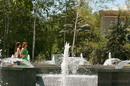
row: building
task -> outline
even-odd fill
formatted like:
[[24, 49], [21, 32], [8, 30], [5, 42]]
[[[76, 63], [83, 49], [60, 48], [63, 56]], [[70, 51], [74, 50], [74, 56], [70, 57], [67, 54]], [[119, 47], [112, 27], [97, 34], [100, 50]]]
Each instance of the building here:
[[[125, 12], [129, 11], [128, 6], [126, 5], [119, 5], [121, 6], [117, 6], [110, 9], [104, 10], [102, 10], [100, 11], [101, 21], [100, 29], [102, 34], [107, 34], [111, 23], [116, 21], [117, 17], [118, 13], [119, 15], [119, 10], [125, 11]], [[125, 18], [125, 16], [122, 16], [122, 18]]]

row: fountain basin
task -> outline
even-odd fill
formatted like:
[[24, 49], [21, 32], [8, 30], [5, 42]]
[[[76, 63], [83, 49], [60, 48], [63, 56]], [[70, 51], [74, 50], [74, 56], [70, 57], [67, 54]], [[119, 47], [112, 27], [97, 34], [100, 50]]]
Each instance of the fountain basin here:
[[0, 76], [1, 84], [0, 82], [1, 85], [0, 86], [35, 86], [36, 80], [36, 71], [35, 70], [37, 69], [33, 68], [29, 68], [23, 67], [25, 68], [21, 67], [1, 67], [0, 70]]
[[[83, 65], [81, 66], [80, 66], [78, 70], [78, 74], [82, 75], [80, 76], [82, 77], [94, 75], [97, 75], [98, 79], [97, 77], [98, 84], [97, 82], [97, 86], [130, 86], [130, 66], [125, 66], [121, 69], [115, 69], [115, 65], [110, 65], [106, 66], [102, 65]], [[60, 79], [60, 75], [59, 75], [61, 70], [60, 66], [54, 65], [35, 65], [35, 67], [39, 68], [40, 72], [37, 74], [44, 74], [40, 76], [37, 76], [38, 79], [37, 80], [45, 84], [46, 83], [48, 82], [46, 80], [48, 79], [52, 81], [54, 85], [54, 86], [55, 86], [56, 83], [54, 83], [56, 79], [57, 83], [59, 83], [60, 82], [59, 77]], [[73, 75], [68, 76], [71, 77], [73, 77], [74, 79]], [[49, 75], [51, 74], [56, 74], [54, 75]], [[81, 85], [78, 85], [80, 86], [82, 85], [82, 86], [85, 86], [83, 85], [81, 84]], [[43, 85], [38, 85], [41, 86]], [[53, 85], [49, 85], [52, 86], [53, 86]], [[76, 79], [76, 75], [75, 78]], [[76, 82], [78, 81], [74, 81]]]
[[[38, 74], [44, 74], [45, 76], [46, 74], [61, 74], [61, 67], [59, 65], [53, 65], [51, 64], [49, 65], [49, 64], [46, 65], [44, 64], [44, 65], [43, 64], [34, 64], [35, 68], [38, 68], [39, 69]], [[77, 70], [77, 74], [81, 74], [81, 75], [88, 75], [89, 74], [89, 75], [94, 75], [97, 74], [97, 71], [96, 70], [97, 68], [101, 68], [105, 66], [99, 65], [96, 66], [96, 65], [80, 65], [78, 70]], [[105, 67], [106, 67], [106, 66]]]
[[130, 86], [130, 67], [125, 67], [121, 69], [106, 68], [100, 69], [97, 70], [98, 76], [98, 86]]
[[[97, 76], [95, 75], [67, 75], [66, 80], [67, 84], [66, 82], [66, 86], [97, 86]], [[37, 82], [38, 82], [36, 86], [61, 86], [61, 79], [62, 75], [45, 75], [41, 74], [43, 75], [39, 74], [41, 75], [37, 75]]]

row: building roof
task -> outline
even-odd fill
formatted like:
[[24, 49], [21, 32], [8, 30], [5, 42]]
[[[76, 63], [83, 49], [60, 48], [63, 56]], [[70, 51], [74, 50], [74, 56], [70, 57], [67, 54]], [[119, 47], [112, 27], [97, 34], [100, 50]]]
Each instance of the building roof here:
[[118, 5], [120, 6], [116, 6], [109, 9], [103, 10], [100, 11], [100, 15], [103, 16], [117, 16], [119, 14], [119, 10], [121, 10], [127, 12], [129, 14], [130, 14], [129, 10], [130, 12], [130, 6], [126, 5]]

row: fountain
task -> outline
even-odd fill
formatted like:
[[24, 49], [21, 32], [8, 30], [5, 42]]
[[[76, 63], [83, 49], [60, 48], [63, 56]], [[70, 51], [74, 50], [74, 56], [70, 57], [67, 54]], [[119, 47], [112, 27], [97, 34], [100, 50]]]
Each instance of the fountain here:
[[0, 58], [2, 55], [2, 49], [0, 49]]
[[45, 61], [41, 61], [41, 64], [57, 64], [55, 63], [55, 59], [54, 55], [53, 55], [51, 60]]
[[108, 55], [109, 59], [106, 60], [103, 65], [114, 65], [118, 64], [121, 60], [117, 58], [113, 58], [111, 57], [111, 53], [110, 51]]
[[68, 62], [69, 52], [69, 48], [70, 48], [69, 44], [66, 43], [64, 53], [63, 61], [61, 65], [61, 68], [62, 72], [60, 73], [62, 73], [61, 86], [67, 86], [67, 82], [68, 68]]
[[106, 60], [104, 64], [104, 67], [100, 68], [99, 67], [97, 71], [98, 73], [98, 86], [129, 86], [130, 84], [130, 73], [129, 75], [130, 71], [130, 67], [129, 66], [125, 66], [129, 63], [130, 63], [130, 60], [122, 61], [120, 59], [116, 58], [111, 58], [111, 54], [109, 51], [109, 59]]
[[[35, 68], [34, 67], [31, 63], [26, 61], [22, 59], [16, 58], [4, 58], [6, 59], [1, 59], [0, 62], [1, 66], [0, 64], [1, 68], [0, 66], [0, 86], [35, 86], [36, 80], [36, 71], [34, 71]], [[20, 63], [24, 63], [26, 65], [20, 65]]]
[[127, 61], [122, 61], [118, 63], [115, 67], [116, 69], [120, 69], [124, 67], [125, 66], [130, 63], [130, 60], [125, 60]]
[[[77, 74], [77, 72], [79, 65], [83, 65], [84, 62], [87, 63], [83, 58], [82, 53], [80, 58], [78, 57], [79, 58], [75, 57], [69, 57], [69, 46], [70, 48], [69, 44], [66, 43], [64, 51], [64, 53], [62, 61], [63, 61], [61, 65], [61, 74], [38, 74], [37, 77], [39, 81], [38, 80], [37, 86], [82, 86], [80, 85], [85, 86], [97, 86], [97, 75], [81, 75]], [[72, 73], [71, 75], [70, 73], [70, 69]], [[76, 69], [75, 67], [76, 65]]]
[[20, 67], [20, 65], [22, 68], [22, 65], [19, 64], [22, 63], [26, 64], [27, 65], [23, 67], [35, 68], [34, 67], [30, 62], [29, 62], [23, 59], [17, 58], [4, 58], [6, 59], [2, 59], [0, 60], [1, 64], [1, 67], [6, 67], [10, 66], [17, 67], [15, 66]]
[[[1, 65], [0, 70], [0, 86], [129, 86], [130, 82], [130, 74], [129, 76], [130, 71], [129, 67], [130, 66], [126, 67], [123, 66], [129, 63], [130, 63], [130, 61], [129, 60], [125, 61], [120, 61], [119, 59], [115, 58], [111, 58], [111, 53], [109, 52], [108, 58], [105, 62], [104, 65], [92, 65], [87, 61], [84, 59], [82, 54], [81, 53], [80, 57], [69, 57], [69, 49], [70, 47], [68, 43], [66, 43], [63, 56], [61, 60], [63, 60], [62, 61], [61, 65], [55, 63], [55, 58], [53, 55], [52, 60], [48, 61], [47, 62], [48, 65], [43, 64], [43, 65], [39, 67], [35, 65], [35, 68], [34, 67], [31, 63], [26, 61], [22, 59], [14, 58], [9, 58], [1, 59], [0, 61]], [[26, 64], [26, 66], [19, 65], [19, 62], [22, 63]], [[37, 67], [39, 69], [36, 76], [36, 70], [34, 71]], [[115, 62], [119, 63], [116, 66]], [[43, 72], [44, 70], [44, 74]]]

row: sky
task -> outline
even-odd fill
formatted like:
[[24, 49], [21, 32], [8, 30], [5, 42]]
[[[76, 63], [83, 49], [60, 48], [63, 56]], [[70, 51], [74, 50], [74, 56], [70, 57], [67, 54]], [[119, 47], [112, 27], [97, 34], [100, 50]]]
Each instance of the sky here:
[[111, 7], [114, 7], [118, 5], [124, 5], [125, 4], [125, 0], [117, 0], [113, 3], [111, 3], [107, 4]]
[[[93, 10], [94, 13], [95, 11], [104, 10], [104, 9], [110, 9], [117, 6], [116, 6], [123, 5], [125, 4], [125, 0], [115, 0], [115, 2], [108, 3], [104, 5], [108, 6], [106, 8], [103, 7], [102, 9], [102, 7], [103, 5], [101, 6], [101, 3], [100, 6], [94, 4], [90, 4], [92, 6]], [[101, 6], [101, 7], [100, 7]]]

